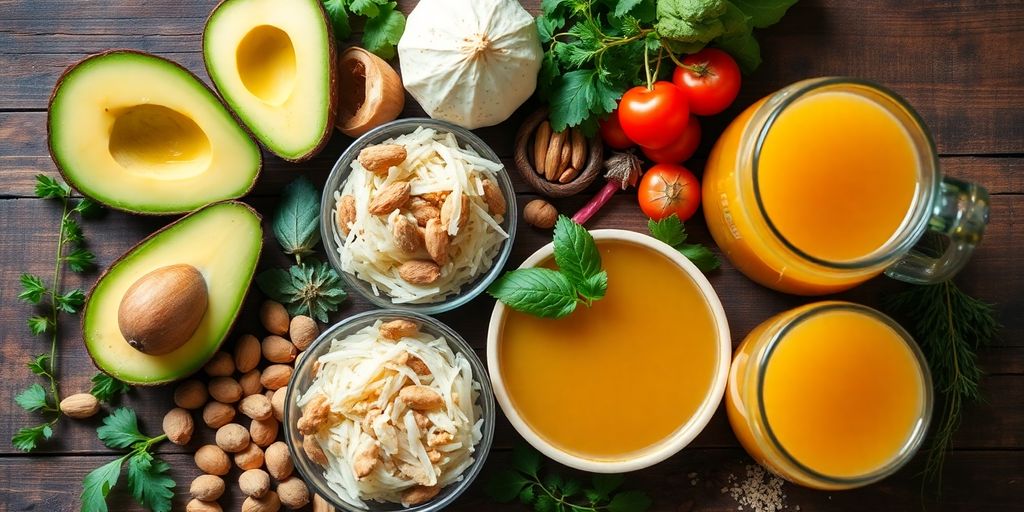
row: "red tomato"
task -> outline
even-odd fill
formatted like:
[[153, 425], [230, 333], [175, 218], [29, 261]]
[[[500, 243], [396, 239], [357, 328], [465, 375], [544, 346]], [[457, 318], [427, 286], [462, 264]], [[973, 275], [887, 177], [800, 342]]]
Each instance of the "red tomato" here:
[[599, 123], [601, 136], [604, 143], [608, 146], [615, 149], [626, 149], [635, 145], [635, 143], [627, 137], [619, 121], [617, 109], [610, 116]]
[[681, 137], [668, 146], [659, 149], [641, 148], [644, 154], [651, 160], [656, 163], [682, 163], [689, 159], [695, 152], [699, 146], [701, 135], [701, 130], [699, 120], [694, 116], [690, 116], [687, 126]]
[[619, 103], [618, 114], [619, 121], [627, 137], [643, 147], [654, 148], [664, 147], [676, 141], [683, 133], [688, 122], [689, 114], [688, 102], [684, 92], [670, 82], [660, 81], [655, 83], [652, 90], [642, 86], [634, 87], [625, 93]]
[[683, 166], [674, 164], [656, 164], [645, 173], [639, 185], [638, 192], [639, 205], [646, 216], [657, 221], [669, 216], [674, 213], [683, 221], [692, 217], [699, 207], [701, 195], [700, 185], [694, 174]]
[[715, 48], [707, 48], [688, 56], [682, 62], [691, 68], [677, 67], [674, 72], [673, 83], [686, 92], [691, 113], [703, 116], [714, 115], [724, 110], [735, 100], [740, 88], [741, 80], [739, 67], [733, 58], [726, 52]]

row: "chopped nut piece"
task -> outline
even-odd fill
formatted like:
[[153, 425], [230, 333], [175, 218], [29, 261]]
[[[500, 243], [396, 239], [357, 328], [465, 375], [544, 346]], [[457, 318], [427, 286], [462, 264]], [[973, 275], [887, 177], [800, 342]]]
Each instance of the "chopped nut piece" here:
[[300, 432], [304, 435], [310, 435], [314, 434], [323, 426], [327, 423], [330, 411], [330, 405], [327, 401], [327, 397], [321, 394], [314, 397], [312, 401], [308, 403], [301, 418], [297, 421], [297, 426]]
[[489, 179], [483, 179], [482, 183], [485, 201], [488, 206], [489, 212], [495, 215], [504, 215], [506, 212], [506, 201], [499, 187]]
[[428, 447], [434, 448], [435, 447], [447, 444], [453, 441], [453, 435], [447, 432], [438, 430], [439, 431], [433, 431], [428, 434]]
[[437, 496], [440, 490], [440, 486], [437, 485], [431, 486], [418, 485], [403, 492], [402, 497], [402, 504], [406, 506], [411, 506], [424, 503]]
[[415, 410], [430, 410], [438, 408], [442, 406], [444, 402], [440, 394], [436, 391], [428, 386], [422, 385], [413, 385], [402, 388], [399, 394], [399, 398], [409, 405], [409, 407]]
[[355, 456], [353, 463], [353, 470], [357, 478], [362, 478], [372, 473], [378, 463], [379, 447], [376, 442], [371, 440], [363, 442]]
[[396, 341], [403, 338], [414, 336], [419, 332], [419, 328], [416, 323], [405, 319], [397, 319], [382, 323], [379, 329], [380, 333], [384, 338]]

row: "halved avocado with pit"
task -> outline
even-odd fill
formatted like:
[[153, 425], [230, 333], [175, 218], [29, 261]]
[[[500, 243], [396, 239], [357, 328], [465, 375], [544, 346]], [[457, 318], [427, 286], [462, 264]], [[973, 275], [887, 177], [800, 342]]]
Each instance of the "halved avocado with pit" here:
[[212, 12], [204, 29], [203, 52], [208, 73], [223, 98], [260, 142], [275, 154], [289, 161], [305, 161], [320, 151], [330, 138], [336, 113], [337, 93], [335, 84], [336, 70], [335, 48], [332, 29], [320, 0], [224, 0]]
[[180, 65], [156, 56], [140, 52], [119, 50], [90, 56], [67, 70], [59, 80], [52, 94], [47, 122], [51, 157], [66, 180], [83, 194], [113, 208], [140, 214], [175, 214], [189, 212], [209, 203], [241, 197], [251, 189], [259, 173], [263, 158], [259, 148], [210, 89]]
[[[171, 224], [145, 239], [115, 262], [99, 279], [89, 294], [83, 315], [83, 335], [86, 348], [98, 368], [120, 380], [136, 385], [156, 385], [181, 379], [200, 369], [218, 349], [230, 330], [240, 310], [256, 267], [263, 241], [260, 215], [243, 203], [230, 201], [210, 205]], [[181, 325], [187, 325], [185, 335], [172, 346], [149, 346], [136, 340], [126, 340], [125, 331], [146, 331], [146, 327], [148, 323], [149, 332], [181, 332]], [[197, 294], [173, 283], [191, 282], [193, 290], [196, 278], [205, 289], [205, 303], [198, 306], [178, 299], [183, 295], [193, 296]], [[167, 303], [175, 307], [192, 308], [183, 315], [161, 309]], [[154, 283], [159, 287], [143, 292], [138, 289]], [[152, 279], [162, 274], [166, 279]], [[186, 278], [174, 278], [180, 273]]]

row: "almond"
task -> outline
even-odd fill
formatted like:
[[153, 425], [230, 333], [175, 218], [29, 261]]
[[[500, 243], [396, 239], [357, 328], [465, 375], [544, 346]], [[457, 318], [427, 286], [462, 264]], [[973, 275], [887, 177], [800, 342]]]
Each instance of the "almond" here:
[[270, 485], [270, 475], [261, 469], [251, 469], [243, 472], [238, 479], [238, 483], [241, 490], [246, 496], [257, 498], [263, 497], [269, 491]]
[[239, 411], [250, 418], [256, 420], [265, 420], [272, 417], [273, 413], [271, 402], [267, 397], [261, 394], [253, 394], [244, 398], [239, 405]]
[[203, 415], [203, 422], [210, 428], [217, 429], [231, 422], [235, 416], [235, 409], [230, 405], [215, 401], [211, 401], [204, 406]]
[[289, 331], [289, 336], [291, 341], [299, 351], [305, 351], [319, 335], [319, 329], [317, 324], [311, 317], [303, 315], [296, 315], [291, 321]]
[[232, 375], [235, 370], [235, 364], [232, 356], [226, 352], [222, 351], [218, 351], [213, 356], [204, 366], [204, 370], [210, 377], [227, 377]]
[[565, 145], [566, 131], [552, 133], [545, 157], [545, 166], [544, 164], [545, 177], [548, 181], [552, 181], [557, 177], [558, 167], [560, 163], [563, 145]]
[[165, 414], [162, 423], [162, 428], [168, 439], [173, 443], [179, 445], [186, 445], [191, 439], [194, 429], [194, 424], [191, 415], [187, 410], [180, 408], [174, 408]]
[[351, 195], [345, 195], [340, 198], [337, 206], [336, 217], [336, 223], [340, 233], [347, 235], [351, 226], [356, 220], [356, 207], [355, 198]]
[[261, 382], [266, 389], [273, 390], [281, 389], [287, 385], [292, 375], [293, 369], [291, 366], [282, 364], [276, 364], [268, 366], [264, 369], [261, 375]]
[[329, 463], [325, 453], [316, 437], [307, 435], [303, 437], [302, 445], [304, 452], [309, 459], [322, 466], [325, 466]]
[[253, 443], [262, 448], [266, 448], [276, 441], [279, 429], [279, 422], [275, 419], [271, 418], [266, 420], [252, 420], [249, 429], [250, 437]]
[[254, 336], [250, 334], [245, 334], [237, 340], [234, 350], [234, 362], [236, 370], [241, 373], [246, 373], [256, 368], [260, 362], [261, 352], [261, 346], [259, 340]]
[[552, 133], [551, 127], [549, 122], [545, 120], [537, 128], [535, 135], [533, 150], [533, 163], [536, 174], [545, 175], [545, 162], [549, 144]]
[[415, 410], [429, 410], [436, 409], [442, 406], [444, 402], [440, 394], [436, 391], [428, 386], [422, 385], [410, 385], [401, 389], [399, 393], [399, 398], [407, 404], [411, 408]]
[[390, 213], [404, 204], [408, 200], [410, 192], [410, 184], [407, 182], [396, 182], [379, 191], [370, 203], [368, 209], [371, 214], [378, 215], [385, 215]]
[[289, 509], [298, 509], [303, 507], [310, 502], [310, 494], [308, 488], [304, 482], [297, 477], [293, 476], [279, 482], [276, 491], [282, 504]]
[[194, 455], [194, 460], [197, 467], [205, 473], [215, 475], [222, 476], [228, 473], [230, 469], [230, 462], [227, 455], [222, 449], [215, 445], [204, 445], [197, 450]]
[[243, 393], [243, 398], [246, 397], [257, 394], [261, 394], [263, 391], [263, 387], [260, 381], [261, 373], [257, 368], [246, 373], [239, 377], [238, 381]]
[[290, 476], [293, 470], [293, 464], [287, 446], [284, 442], [279, 441], [270, 445], [265, 452], [265, 462], [267, 470], [272, 477], [280, 481]]
[[450, 242], [448, 232], [442, 225], [439, 219], [435, 218], [427, 222], [424, 238], [425, 246], [428, 253], [437, 264], [443, 266], [448, 262], [449, 256], [449, 248]]
[[198, 500], [209, 502], [215, 501], [221, 497], [225, 490], [225, 483], [223, 479], [215, 475], [205, 474], [199, 476], [193, 480], [190, 486], [190, 493], [192, 497]]
[[571, 141], [572, 134], [575, 130], [568, 128], [566, 130], [566, 139], [564, 145], [562, 146], [561, 153], [558, 165], [554, 173], [554, 178], [548, 178], [549, 181], [555, 181], [569, 165], [571, 161], [571, 154], [572, 150]]
[[208, 399], [208, 392], [206, 386], [201, 382], [197, 380], [187, 380], [178, 385], [175, 389], [173, 399], [176, 406], [186, 409], [193, 410], [202, 407]]
[[507, 206], [505, 199], [499, 187], [489, 179], [485, 179], [481, 181], [484, 194], [484, 199], [488, 207], [488, 211], [494, 215], [505, 215]]
[[418, 485], [403, 492], [401, 500], [403, 505], [407, 507], [424, 503], [437, 496], [440, 490], [440, 485], [428, 486]]
[[558, 178], [558, 182], [563, 184], [568, 183], [575, 179], [579, 173], [578, 169], [571, 166], [562, 172]]
[[312, 508], [312, 512], [336, 512], [335, 508], [331, 505], [323, 498], [317, 494], [314, 494], [312, 502], [313, 504]]
[[380, 145], [369, 146], [361, 150], [357, 158], [359, 163], [369, 172], [382, 176], [386, 176], [390, 168], [401, 164], [407, 159], [407, 151], [404, 146], [395, 144], [378, 144]]
[[286, 392], [284, 391], [274, 391], [271, 400], [272, 409], [274, 418], [279, 421], [284, 421], [284, 415]]
[[[455, 199], [453, 194], [449, 194], [442, 205], [440, 212], [440, 217], [441, 225], [451, 234], [450, 230], [451, 220], [454, 215]], [[469, 214], [469, 200], [467, 194], [463, 193], [459, 195], [461, 199], [460, 214], [456, 232], [463, 227], [468, 220]]]
[[295, 360], [297, 350], [291, 342], [281, 336], [271, 335], [264, 338], [261, 347], [263, 357], [273, 363], [289, 363]]
[[403, 338], [416, 335], [419, 331], [419, 327], [415, 322], [404, 319], [397, 319], [382, 323], [379, 329], [381, 336], [387, 339], [396, 341]]
[[242, 504], [242, 512], [279, 512], [281, 503], [277, 494], [273, 491], [267, 491], [265, 495], [261, 498], [247, 497]]
[[68, 396], [62, 400], [59, 405], [61, 412], [70, 417], [76, 419], [83, 419], [88, 418], [96, 414], [100, 409], [100, 404], [97, 398], [89, 393], [79, 393]]
[[234, 403], [239, 401], [242, 396], [242, 389], [239, 383], [232, 378], [228, 377], [216, 377], [211, 380], [209, 384], [209, 392], [211, 397], [220, 402], [227, 403]]
[[264, 452], [256, 443], [251, 443], [243, 450], [234, 454], [234, 462], [240, 469], [244, 470], [257, 469], [263, 466], [264, 462]]
[[401, 278], [411, 284], [418, 285], [426, 285], [437, 281], [441, 274], [441, 269], [435, 262], [423, 260], [412, 260], [404, 262], [399, 268], [398, 271]]
[[[187, 512], [223, 512], [222, 507], [215, 501], [205, 501], [197, 499], [192, 499], [187, 504], [185, 510]], [[204, 475], [208, 477], [213, 475]]]
[[230, 423], [219, 428], [216, 433], [215, 438], [217, 446], [227, 453], [237, 453], [247, 448], [250, 443], [250, 436], [249, 431], [239, 424], [234, 423]]
[[418, 228], [403, 216], [399, 215], [395, 219], [392, 225], [392, 233], [395, 240], [395, 244], [402, 253], [409, 254], [415, 254], [423, 245], [423, 238]]
[[289, 324], [289, 317], [287, 311], [283, 305], [277, 302], [270, 300], [266, 300], [261, 305], [259, 314], [261, 323], [268, 332], [278, 335], [283, 335], [287, 333]]
[[587, 142], [585, 137], [581, 130], [575, 128], [571, 133], [571, 150], [570, 167], [577, 169], [583, 169], [586, 163], [587, 157]]
[[429, 201], [418, 196], [412, 196], [406, 206], [406, 207], [416, 220], [419, 226], [425, 227], [430, 219], [439, 218], [440, 214], [440, 209]]

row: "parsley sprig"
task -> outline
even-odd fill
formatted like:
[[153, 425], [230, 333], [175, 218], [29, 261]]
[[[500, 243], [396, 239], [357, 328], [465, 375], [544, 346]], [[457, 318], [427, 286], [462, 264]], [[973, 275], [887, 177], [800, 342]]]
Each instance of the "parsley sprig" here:
[[643, 512], [651, 506], [651, 499], [642, 491], [619, 491], [625, 479], [622, 475], [606, 474], [593, 474], [588, 485], [575, 478], [567, 477], [549, 470], [544, 471], [540, 454], [533, 449], [520, 445], [513, 450], [511, 461], [512, 467], [496, 474], [488, 483], [488, 493], [495, 501], [506, 503], [517, 499], [525, 505], [532, 506], [536, 512]]
[[53, 427], [62, 417], [59, 407], [60, 398], [57, 371], [57, 342], [59, 338], [58, 321], [60, 313], [76, 314], [81, 309], [85, 301], [85, 294], [80, 288], [62, 292], [62, 278], [65, 267], [75, 272], [84, 272], [95, 268], [95, 256], [86, 247], [86, 240], [78, 218], [95, 216], [100, 210], [99, 205], [88, 199], [72, 199], [70, 187], [61, 181], [42, 174], [36, 176], [35, 195], [40, 198], [60, 201], [62, 211], [58, 231], [53, 273], [48, 283], [40, 276], [26, 272], [20, 276], [21, 291], [18, 296], [20, 300], [37, 306], [40, 312], [26, 320], [32, 335], [50, 334], [50, 351], [34, 356], [27, 364], [28, 369], [34, 374], [44, 379], [46, 386], [34, 383], [15, 397], [15, 402], [26, 411], [43, 413], [47, 418], [43, 423], [33, 426], [22, 428], [13, 436], [12, 443], [17, 449], [28, 452], [34, 450], [40, 443], [53, 436]]
[[108, 512], [106, 498], [119, 479], [124, 463], [128, 462], [127, 481], [129, 491], [138, 503], [152, 512], [170, 512], [175, 482], [169, 475], [170, 465], [150, 452], [153, 447], [167, 438], [166, 434], [151, 438], [139, 430], [136, 414], [132, 409], [122, 407], [112, 412], [97, 430], [98, 437], [108, 447], [114, 449], [131, 448], [128, 453], [92, 471], [84, 478], [81, 505], [81, 512]]
[[653, 237], [671, 246], [693, 262], [698, 269], [705, 273], [709, 272], [719, 267], [721, 263], [717, 256], [702, 244], [689, 244], [685, 243], [688, 237], [683, 223], [675, 213], [659, 221], [648, 219], [648, 229]]
[[558, 270], [540, 267], [519, 269], [507, 272], [488, 288], [488, 293], [511, 308], [526, 313], [548, 318], [561, 318], [573, 312], [580, 302], [588, 306], [605, 296], [608, 284], [607, 274], [601, 267], [601, 257], [592, 235], [581, 225], [562, 215], [557, 220], [554, 231], [554, 255]]
[[387, 0], [323, 0], [324, 6], [333, 26], [335, 37], [339, 42], [348, 39], [351, 34], [350, 17], [359, 16], [366, 18], [363, 29], [362, 44], [365, 49], [386, 60], [392, 59], [395, 55], [397, 45], [404, 31], [406, 22], [405, 16], [398, 10], [396, 2]]

